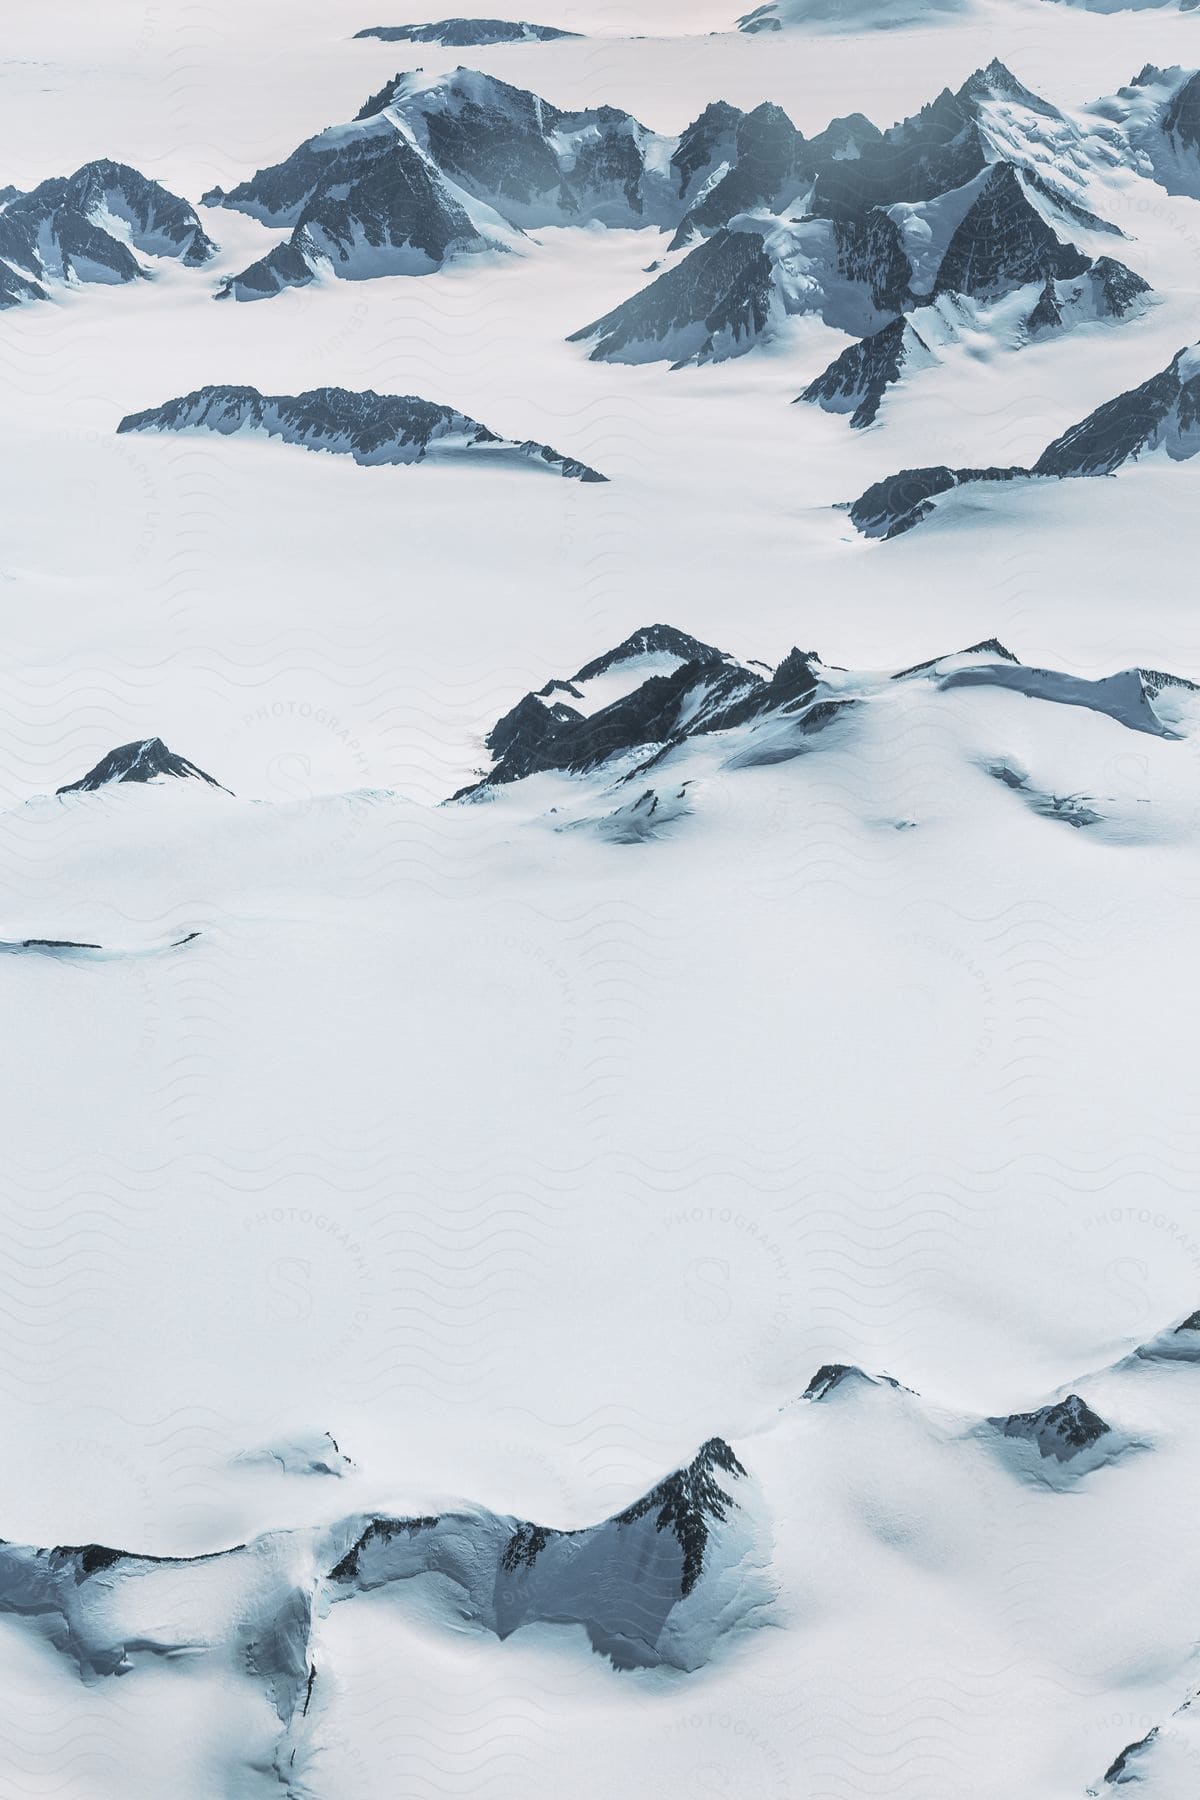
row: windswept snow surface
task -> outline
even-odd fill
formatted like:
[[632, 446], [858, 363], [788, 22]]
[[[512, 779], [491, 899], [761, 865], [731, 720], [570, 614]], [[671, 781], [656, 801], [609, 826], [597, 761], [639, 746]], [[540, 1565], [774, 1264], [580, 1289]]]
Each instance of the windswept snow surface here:
[[[1199, 331], [1196, 18], [1175, 5], [776, 6], [780, 29], [741, 30], [729, 0], [575, 0], [537, 16], [576, 36], [468, 48], [355, 36], [431, 11], [309, 0], [11, 7], [0, 61], [0, 208], [47, 176], [93, 166], [138, 172], [183, 209], [143, 217], [111, 173], [90, 193], [91, 225], [154, 277], [0, 309], [0, 1762], [6, 1791], [72, 1800], [1192, 1800], [1200, 1765], [1200, 464], [1182, 402]], [[930, 196], [886, 200], [913, 278], [900, 309], [863, 300], [862, 266], [837, 289], [838, 307], [777, 305], [750, 355], [630, 362], [569, 338], [721, 239], [789, 248], [832, 238], [830, 217], [797, 225], [809, 198], [754, 162], [750, 210], [669, 248], [695, 194], [670, 154], [715, 102], [827, 142], [849, 163], [949, 89], [977, 106], [972, 172]], [[576, 124], [542, 147], [598, 163], [601, 202], [584, 223], [517, 219], [437, 169], [447, 197], [487, 240], [419, 278], [356, 237], [355, 280], [330, 261], [261, 305], [216, 296], [279, 251], [296, 221], [202, 203], [350, 123], [373, 95], [462, 96], [458, 65], [545, 101]], [[117, 429], [124, 420], [214, 392], [422, 397], [514, 453], [428, 456], [418, 471], [302, 454], [267, 430]], [[882, 544], [860, 534], [846, 504], [900, 471], [1029, 470], [1050, 444], [1174, 366], [1180, 394], [1114, 478], [972, 482]], [[955, 234], [1001, 163], [1030, 204], [980, 211], [980, 247], [992, 253], [1015, 217], [1020, 283], [933, 294]], [[688, 163], [706, 198], [737, 146], [719, 108]], [[1117, 318], [1101, 305], [1094, 264], [1124, 264], [1149, 290]], [[535, 479], [528, 455], [551, 445], [606, 481]], [[833, 266], [798, 251], [793, 299]], [[611, 194], [652, 196], [636, 228]]]

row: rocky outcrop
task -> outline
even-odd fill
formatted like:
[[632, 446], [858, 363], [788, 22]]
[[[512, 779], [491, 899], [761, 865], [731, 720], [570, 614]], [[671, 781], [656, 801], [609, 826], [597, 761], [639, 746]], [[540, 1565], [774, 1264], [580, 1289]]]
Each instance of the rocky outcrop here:
[[1061, 1463], [1069, 1461], [1090, 1448], [1111, 1432], [1111, 1428], [1078, 1394], [1071, 1394], [1061, 1401], [1029, 1413], [1017, 1414], [992, 1421], [1007, 1438], [1019, 1438], [1034, 1444], [1043, 1458], [1052, 1458]]
[[667, 359], [676, 367], [738, 354], [752, 347], [778, 313], [774, 283], [774, 264], [766, 252], [761, 233], [723, 230], [701, 243], [685, 259], [631, 299], [571, 335], [568, 341], [595, 340], [590, 359], [635, 362]]
[[1179, 351], [1164, 371], [1101, 406], [1048, 445], [1032, 468], [1034, 473], [1062, 477], [1110, 474], [1127, 461], [1160, 448], [1173, 460], [1184, 460], [1200, 451], [1200, 348]]
[[128, 783], [148, 783], [166, 779], [194, 779], [227, 793], [215, 779], [189, 760], [170, 751], [159, 737], [135, 741], [112, 750], [81, 778], [58, 789], [57, 794], [94, 791], [107, 786]]
[[582, 34], [548, 26], [519, 21], [488, 19], [452, 18], [436, 22], [394, 26], [373, 26], [354, 33], [355, 39], [376, 39], [386, 42], [408, 42], [458, 48], [502, 43], [548, 41], [576, 37]]
[[1173, 462], [1189, 459], [1200, 451], [1200, 346], [1179, 351], [1165, 371], [1101, 406], [1048, 445], [1030, 469], [952, 469], [942, 466], [902, 471], [870, 486], [849, 508], [852, 521], [864, 535], [888, 539], [903, 534], [929, 516], [938, 497], [959, 486], [1024, 478], [1078, 478], [1112, 474], [1128, 461], [1159, 451]]
[[418, 398], [336, 388], [315, 389], [298, 395], [264, 396], [254, 388], [211, 386], [122, 419], [117, 432], [208, 430], [223, 435], [246, 434], [276, 437], [303, 448], [350, 455], [359, 465], [416, 464], [432, 456], [444, 459], [544, 468], [564, 477], [592, 483], [607, 480], [595, 470], [538, 442], [508, 440], [454, 409]]
[[912, 324], [902, 316], [878, 332], [845, 350], [824, 372], [805, 389], [799, 400], [819, 405], [826, 411], [850, 414], [850, 424], [859, 429], [874, 423], [887, 388], [901, 380], [906, 374], [934, 364], [938, 360]]

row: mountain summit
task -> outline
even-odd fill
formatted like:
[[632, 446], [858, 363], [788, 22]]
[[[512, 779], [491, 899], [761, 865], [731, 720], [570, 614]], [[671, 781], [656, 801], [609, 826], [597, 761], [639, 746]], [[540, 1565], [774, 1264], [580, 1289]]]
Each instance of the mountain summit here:
[[177, 779], [197, 779], [224, 792], [230, 792], [195, 764], [171, 751], [159, 737], [129, 743], [112, 750], [79, 780], [59, 788], [56, 793], [86, 792], [121, 783], [150, 783], [165, 777]]

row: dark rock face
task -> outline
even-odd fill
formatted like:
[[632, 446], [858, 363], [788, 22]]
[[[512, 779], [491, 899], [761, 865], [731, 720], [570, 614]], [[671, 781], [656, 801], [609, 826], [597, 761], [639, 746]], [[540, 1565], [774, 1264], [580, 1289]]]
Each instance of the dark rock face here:
[[[0, 307], [46, 297], [45, 284], [74, 280], [93, 283], [128, 283], [148, 274], [133, 251], [177, 258], [192, 267], [210, 260], [216, 248], [203, 230], [197, 214], [187, 202], [125, 164], [100, 159], [81, 166], [71, 177], [46, 180], [27, 193], [6, 189], [0, 213]], [[106, 228], [109, 216], [120, 218], [129, 229], [129, 243]]]
[[683, 1553], [682, 1595], [687, 1597], [700, 1577], [712, 1522], [724, 1522], [734, 1501], [717, 1480], [721, 1473], [743, 1478], [747, 1472], [728, 1444], [718, 1437], [708, 1441], [688, 1466], [669, 1476], [641, 1500], [616, 1517], [617, 1525], [628, 1525], [652, 1513], [657, 1531], [671, 1530]]
[[395, 26], [376, 26], [363, 29], [354, 34], [357, 39], [373, 38], [388, 42], [432, 43], [450, 47], [463, 47], [513, 42], [548, 41], [581, 36], [581, 34], [548, 26], [507, 20], [454, 18], [432, 23]]
[[348, 278], [428, 273], [450, 258], [506, 247], [493, 221], [475, 222], [471, 202], [481, 201], [517, 232], [526, 227], [597, 222], [623, 226], [673, 222], [677, 207], [666, 207], [671, 183], [649, 151], [652, 135], [626, 112], [607, 106], [569, 113], [528, 91], [465, 68], [435, 84], [424, 83], [419, 73], [398, 74], [366, 102], [353, 125], [333, 128], [307, 141], [282, 163], [263, 170], [231, 190], [212, 189], [205, 202], [237, 208], [265, 221], [294, 227], [291, 242], [224, 283], [224, 292], [238, 299], [260, 298], [310, 279], [319, 266]]
[[1109, 1433], [1111, 1429], [1078, 1395], [1072, 1394], [1061, 1402], [1030, 1413], [1013, 1415], [995, 1422], [1001, 1426], [1006, 1437], [1021, 1438], [1035, 1443], [1043, 1457], [1053, 1457], [1060, 1462], [1067, 1462]]
[[1175, 1328], [1177, 1332], [1200, 1332], [1200, 1310], [1191, 1315]]
[[1191, 372], [1190, 352], [1180, 351], [1167, 368], [1140, 386], [1110, 400], [1048, 445], [1034, 465], [1034, 473], [1063, 477], [1108, 474], [1139, 453], [1167, 439], [1169, 454], [1180, 459], [1200, 450], [1200, 364]]
[[111, 751], [83, 777], [58, 789], [56, 793], [87, 792], [118, 783], [145, 783], [164, 777], [176, 779], [198, 779], [213, 787], [222, 787], [216, 780], [190, 761], [170, 751], [159, 737], [127, 744]]
[[[1167, 368], [1138, 387], [1106, 403], [1048, 445], [1030, 469], [952, 469], [945, 467], [905, 470], [872, 485], [850, 506], [851, 521], [867, 536], [892, 538], [912, 528], [928, 515], [937, 496], [959, 485], [1027, 477], [1070, 478], [1111, 474], [1125, 462], [1148, 450], [1162, 447], [1172, 460], [1184, 460], [1200, 452], [1200, 350], [1180, 350]], [[1106, 259], [1100, 259], [1092, 270], [1093, 276]]]
[[830, 411], [851, 412], [850, 423], [854, 428], [863, 428], [874, 422], [887, 387], [899, 381], [913, 356], [932, 359], [928, 347], [913, 326], [901, 316], [877, 333], [849, 347], [799, 396], [800, 400], [817, 404]]
[[709, 233], [723, 226], [740, 213], [762, 208], [774, 211], [799, 181], [803, 139], [781, 107], [766, 102], [739, 118], [734, 130], [733, 167], [687, 211], [677, 230], [671, 249], [687, 243], [696, 232]]
[[1120, 262], [1108, 257], [1100, 257], [1093, 262], [1090, 272], [1093, 281], [1098, 284], [1103, 312], [1112, 317], [1120, 317], [1130, 310], [1142, 296], [1152, 291], [1149, 283]]
[[[453, 797], [461, 798], [541, 772], [582, 773], [639, 750], [649, 754], [621, 775], [622, 782], [639, 778], [679, 743], [770, 717], [788, 721], [792, 737], [818, 733], [855, 702], [820, 696], [819, 665], [814, 653], [793, 649], [768, 678], [688, 635], [657, 625], [633, 634], [623, 645], [588, 664], [573, 680], [549, 682], [538, 694], [529, 694], [498, 722], [485, 740], [497, 764], [483, 780]], [[680, 659], [674, 671], [647, 675], [628, 692], [588, 715], [570, 700], [585, 701], [580, 685], [640, 655], [668, 654]], [[801, 752], [791, 741], [760, 760], [784, 760]], [[649, 814], [660, 813], [654, 793], [642, 796]]]
[[1176, 149], [1195, 152], [1200, 149], [1200, 71], [1191, 75], [1174, 94], [1162, 118], [1161, 129]]
[[978, 482], [1008, 481], [1029, 476], [1030, 471], [1022, 468], [966, 469], [955, 470], [940, 466], [900, 472], [873, 485], [850, 506], [850, 516], [857, 528], [867, 536], [891, 539], [913, 528], [932, 511], [934, 499], [953, 488]]
[[850, 515], [857, 528], [868, 536], [891, 538], [911, 528], [929, 511], [932, 498], [958, 485], [959, 474], [950, 468], [940, 467], [905, 470], [872, 485], [851, 506]]
[[1062, 243], [1027, 199], [1021, 176], [1012, 164], [997, 164], [949, 242], [937, 275], [935, 293], [954, 291], [989, 301], [1030, 282], [1080, 275], [1090, 266], [1089, 259], [1072, 245]]
[[312, 140], [281, 165], [265, 169], [227, 194], [214, 189], [205, 202], [239, 208], [271, 223], [293, 223], [291, 239], [222, 284], [221, 296], [242, 300], [262, 298], [311, 281], [321, 265], [350, 278], [390, 273], [428, 273], [453, 255], [480, 254], [494, 245], [476, 226], [427, 157], [385, 119], [342, 141]]
[[723, 162], [735, 160], [737, 152], [737, 130], [745, 115], [742, 110], [723, 101], [709, 104], [681, 135], [671, 159], [671, 170], [676, 180], [678, 197], [689, 202], [698, 187], [709, 174]]
[[626, 226], [667, 222], [661, 210], [670, 185], [648, 165], [647, 150], [652, 135], [627, 112], [607, 105], [570, 113], [530, 92], [462, 68], [445, 83], [429, 90], [398, 76], [387, 104], [408, 123], [438, 169], [518, 226], [598, 222]]
[[686, 661], [714, 664], [723, 660], [723, 653], [691, 635], [672, 626], [659, 623], [651, 626], [638, 629], [613, 649], [588, 662], [571, 678], [576, 682], [586, 682], [636, 657], [647, 655], [671, 655]]
[[417, 398], [327, 387], [292, 396], [264, 396], [253, 388], [210, 386], [121, 420], [117, 432], [210, 430], [225, 435], [245, 430], [278, 437], [307, 449], [350, 454], [358, 464], [411, 464], [425, 460], [431, 452], [468, 457], [490, 454], [550, 468], [562, 476], [587, 482], [604, 482], [606, 477], [540, 443], [508, 441], [457, 410]]
[[1148, 1749], [1158, 1737], [1160, 1728], [1156, 1725], [1143, 1738], [1128, 1745], [1114, 1760], [1106, 1772], [1104, 1778], [1106, 1785], [1117, 1785], [1138, 1779], [1136, 1773], [1131, 1772], [1129, 1766], [1132, 1760]]
[[769, 324], [774, 267], [758, 232], [722, 230], [704, 241], [681, 262], [636, 295], [591, 324], [570, 335], [568, 342], [596, 338], [591, 360], [642, 361], [668, 355], [675, 365], [712, 358], [719, 340], [732, 355], [750, 348]]
[[1036, 305], [1028, 317], [1027, 328], [1031, 334], [1056, 328], [1062, 324], [1063, 316], [1053, 279], [1048, 277]]
[[346, 1584], [359, 1578], [362, 1556], [371, 1546], [386, 1545], [398, 1537], [405, 1536], [411, 1539], [434, 1530], [439, 1522], [438, 1516], [428, 1515], [402, 1519], [382, 1518], [371, 1521], [345, 1554], [330, 1571], [330, 1580]]
[[911, 298], [909, 291], [912, 269], [903, 251], [898, 225], [880, 209], [872, 209], [860, 220], [837, 219], [832, 223], [838, 254], [838, 271], [849, 281], [862, 284], [876, 309], [884, 313], [901, 311]]
[[956, 95], [946, 90], [917, 114], [861, 144], [856, 159], [841, 161], [830, 159], [818, 170], [812, 209], [825, 217], [855, 216], [874, 206], [887, 206], [900, 202], [921, 202], [966, 184], [985, 167], [988, 157], [975, 106], [963, 89]]
[[103, 207], [129, 225], [133, 245], [144, 253], [178, 256], [188, 266], [202, 266], [216, 254], [216, 247], [207, 236], [192, 205], [128, 165], [100, 159], [81, 166], [67, 183], [64, 203], [90, 218]]

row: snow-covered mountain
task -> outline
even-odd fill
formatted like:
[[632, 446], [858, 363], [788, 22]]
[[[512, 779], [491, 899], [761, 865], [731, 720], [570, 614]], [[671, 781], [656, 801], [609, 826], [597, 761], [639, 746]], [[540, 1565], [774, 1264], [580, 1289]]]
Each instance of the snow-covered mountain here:
[[572, 113], [493, 77], [460, 67], [447, 77], [402, 72], [365, 103], [355, 121], [322, 131], [280, 164], [262, 170], [231, 190], [212, 189], [204, 203], [241, 209], [266, 222], [294, 226], [289, 241], [226, 283], [223, 291], [237, 299], [255, 299], [311, 280], [318, 268], [346, 278], [426, 273], [449, 259], [508, 247], [525, 228], [554, 224], [667, 225], [679, 216], [669, 165], [672, 143], [648, 131], [627, 113], [605, 106]]
[[[477, 1506], [410, 1512], [373, 1509], [264, 1532], [231, 1547], [180, 1557], [98, 1544], [46, 1547], [0, 1542], [0, 1610], [27, 1639], [56, 1652], [87, 1685], [123, 1676], [133, 1687], [202, 1686], [217, 1674], [245, 1721], [226, 1749], [231, 1792], [261, 1775], [301, 1794], [336, 1728], [349, 1645], [422, 1619], [431, 1655], [436, 1639], [565, 1636], [562, 1658], [574, 1660], [586, 1644], [607, 1663], [608, 1706], [627, 1704], [632, 1671], [669, 1670], [702, 1693], [741, 1644], [743, 1669], [823, 1630], [835, 1595], [861, 1623], [880, 1618], [880, 1572], [907, 1589], [937, 1549], [974, 1600], [972, 1651], [1002, 1643], [1055, 1671], [1063, 1654], [1049, 1625], [1074, 1587], [1075, 1493], [1089, 1494], [1088, 1542], [1116, 1526], [1129, 1499], [1154, 1487], [1158, 1463], [1177, 1472], [1183, 1440], [1195, 1450], [1193, 1375], [1131, 1356], [1083, 1381], [1032, 1410], [987, 1418], [931, 1401], [893, 1377], [834, 1362], [820, 1366], [800, 1395], [735, 1443], [716, 1436], [654, 1486], [596, 1525], [560, 1529]], [[1173, 1558], [1131, 1560], [1163, 1614], [1145, 1627], [1133, 1583], [1122, 1584], [1112, 1616], [1134, 1634], [1116, 1660], [1128, 1680], [1157, 1634], [1162, 1687], [1185, 1682], [1192, 1651], [1167, 1592], [1196, 1564], [1183, 1516], [1170, 1509], [1162, 1527]], [[1172, 1761], [1191, 1722], [1158, 1727], [1121, 1749], [1119, 1717], [1093, 1735], [1110, 1760], [1106, 1782], [1115, 1785]], [[1049, 1571], [999, 1623], [989, 1595], [1003, 1592], [1036, 1514]], [[293, 1458], [276, 1458], [284, 1475], [308, 1474]]]
[[1049, 443], [1030, 468], [984, 469], [951, 469], [945, 466], [905, 470], [872, 485], [849, 507], [852, 521], [866, 536], [890, 538], [903, 534], [931, 514], [940, 495], [981, 483], [1111, 475], [1126, 463], [1156, 457], [1173, 462], [1188, 460], [1200, 451], [1200, 345], [1180, 350], [1164, 371], [1104, 404]]
[[355, 38], [442, 45], [448, 47], [467, 47], [499, 43], [550, 41], [582, 35], [555, 27], [520, 21], [480, 18], [450, 18], [439, 21], [419, 24], [367, 27], [355, 33]]
[[57, 793], [91, 792], [115, 784], [157, 782], [164, 779], [195, 779], [214, 787], [222, 787], [214, 778], [189, 760], [170, 751], [159, 737], [129, 743], [110, 751], [90, 770], [77, 780], [58, 788]]
[[175, 258], [190, 267], [203, 265], [217, 253], [190, 204], [126, 164], [99, 159], [80, 166], [71, 177], [48, 179], [27, 192], [7, 188], [0, 197], [0, 308], [47, 297], [47, 289], [59, 285], [126, 283], [143, 278], [151, 272], [134, 253]]
[[[960, 703], [965, 693], [1008, 692], [1042, 704], [1085, 709], [1127, 730], [1173, 741], [1190, 739], [1200, 721], [1194, 683], [1138, 667], [1096, 681], [1024, 665], [994, 639], [911, 669], [882, 673], [831, 668], [814, 653], [794, 649], [773, 671], [746, 664], [669, 626], [646, 627], [570, 678], [557, 678], [525, 696], [493, 726], [485, 741], [494, 765], [478, 782], [456, 794], [457, 801], [495, 801], [518, 783], [512, 804], [557, 831], [582, 828], [616, 844], [653, 841], [706, 805], [709, 786], [734, 775], [820, 754], [847, 770], [877, 754], [894, 754], [912, 728], [913, 708], [935, 714]], [[1133, 821], [1101, 791], [1061, 791], [1011, 749], [952, 748], [948, 738], [942, 752], [974, 764], [981, 799], [990, 782], [1041, 818], [1122, 838]]]
[[[738, 118], [726, 147], [732, 161], [694, 198], [671, 244], [676, 250], [700, 233], [714, 232], [642, 291], [571, 336], [590, 343], [594, 360], [669, 361], [675, 366], [740, 354], [780, 334], [790, 316], [816, 312], [825, 323], [865, 340], [839, 355], [800, 397], [851, 414], [856, 425], [872, 424], [888, 385], [937, 362], [937, 348], [982, 332], [999, 348], [1017, 348], [1047, 333], [1132, 315], [1144, 306], [1150, 284], [1108, 253], [1111, 240], [1122, 235], [1070, 190], [1087, 161], [1081, 129], [995, 62], [885, 133], [858, 116], [836, 121], [820, 137], [805, 141], [777, 107]], [[762, 148], [752, 155], [744, 141], [755, 120]]]
[[692, 1673], [710, 1660], [728, 1634], [768, 1621], [772, 1594], [769, 1533], [746, 1470], [729, 1444], [716, 1437], [643, 1496], [593, 1528], [562, 1530], [477, 1508], [409, 1516], [359, 1514], [308, 1530], [276, 1530], [228, 1549], [187, 1557], [149, 1555], [95, 1544], [44, 1548], [0, 1542], [0, 1612], [29, 1622], [28, 1630], [72, 1662], [85, 1683], [119, 1675], [151, 1679], [155, 1664], [217, 1666], [262, 1694], [275, 1715], [275, 1730], [238, 1747], [246, 1772], [265, 1762], [289, 1791], [300, 1727], [323, 1675], [320, 1622], [332, 1606], [387, 1593], [400, 1605], [429, 1605], [449, 1632], [475, 1631], [504, 1640], [524, 1627], [581, 1627], [592, 1647], [618, 1671], [661, 1666]]
[[1172, 194], [1200, 198], [1200, 73], [1175, 65], [1164, 69], [1148, 62], [1128, 85], [1094, 103], [1089, 111], [1101, 140], [1119, 163], [1126, 164], [1165, 187]]
[[222, 435], [264, 435], [309, 449], [349, 455], [360, 465], [415, 464], [431, 458], [549, 469], [565, 478], [602, 483], [607, 477], [541, 443], [506, 439], [453, 408], [412, 397], [325, 387], [296, 395], [264, 395], [249, 387], [209, 386], [120, 420], [117, 433], [210, 431]]

